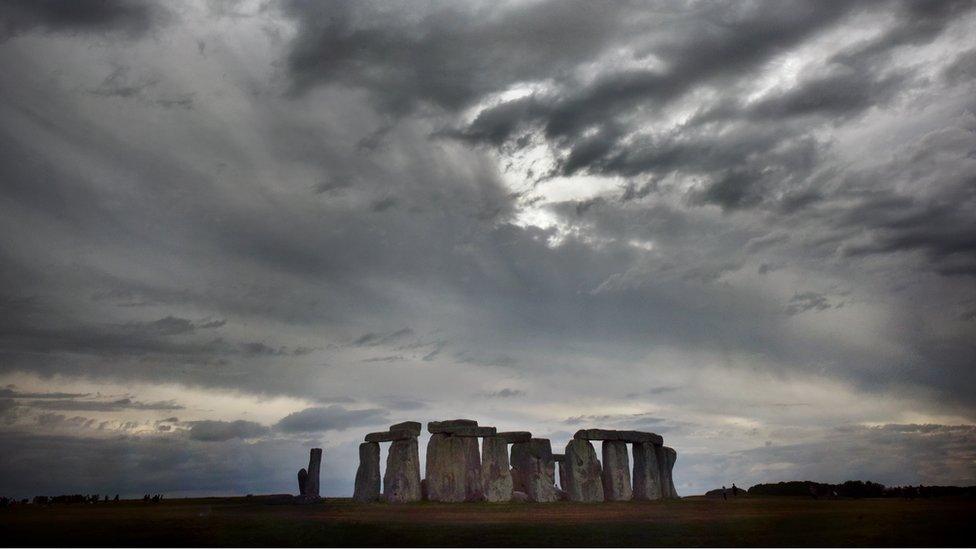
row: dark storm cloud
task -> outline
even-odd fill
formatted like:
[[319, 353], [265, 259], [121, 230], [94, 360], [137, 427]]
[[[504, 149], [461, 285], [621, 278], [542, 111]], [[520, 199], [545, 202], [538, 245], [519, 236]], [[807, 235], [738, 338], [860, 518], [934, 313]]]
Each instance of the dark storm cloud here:
[[174, 15], [162, 5], [142, 0], [9, 0], [0, 5], [0, 41], [14, 35], [35, 30], [75, 33], [118, 33], [130, 38], [139, 38], [157, 25], [169, 22]]
[[89, 396], [89, 393], [76, 393], [54, 392], [20, 392], [11, 387], [0, 389], [0, 397], [5, 398], [38, 399], [66, 399], [84, 397]]
[[245, 439], [258, 437], [268, 433], [270, 428], [255, 422], [240, 420], [229, 422], [225, 421], [204, 420], [189, 422], [189, 438], [193, 440], [213, 442], [225, 441], [237, 438]]
[[338, 405], [332, 405], [327, 407], [314, 407], [290, 414], [281, 419], [275, 426], [278, 430], [288, 433], [308, 433], [341, 430], [357, 426], [377, 424], [386, 420], [387, 412], [381, 409], [368, 409], [350, 410]]

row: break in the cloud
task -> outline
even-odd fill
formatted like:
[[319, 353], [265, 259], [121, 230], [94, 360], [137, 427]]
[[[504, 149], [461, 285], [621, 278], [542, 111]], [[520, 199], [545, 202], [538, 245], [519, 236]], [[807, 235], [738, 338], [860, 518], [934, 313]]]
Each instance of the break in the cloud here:
[[[325, 446], [329, 491], [348, 493], [361, 433], [399, 421], [472, 416], [505, 429], [529, 429], [561, 446], [578, 426], [657, 429], [680, 451], [675, 476], [681, 492], [705, 491], [712, 484], [820, 476], [824, 481], [860, 477], [889, 482], [971, 482], [976, 342], [976, 194], [976, 8], [968, 1], [624, 3], [530, 1], [400, 5], [381, 2], [228, 2], [169, 5], [133, 0], [5, 2], [0, 14], [0, 351], [0, 433], [14, 450], [0, 468], [0, 492], [81, 491], [84, 478], [136, 494], [191, 485], [217, 493], [289, 490], [309, 444]], [[91, 466], [88, 474], [35, 479], [31, 458], [72, 452], [106, 465], [112, 455], [154, 456], [119, 471]], [[202, 470], [232, 452], [245, 452], [251, 465], [204, 477]], [[904, 462], [927, 446], [943, 448], [919, 471]], [[826, 445], [853, 456], [844, 461], [806, 450]]]

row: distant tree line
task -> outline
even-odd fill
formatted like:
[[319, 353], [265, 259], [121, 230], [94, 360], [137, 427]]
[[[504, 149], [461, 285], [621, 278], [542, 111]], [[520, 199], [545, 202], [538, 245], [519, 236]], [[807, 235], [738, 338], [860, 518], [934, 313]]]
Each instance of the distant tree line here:
[[752, 495], [773, 496], [805, 496], [817, 498], [822, 497], [861, 498], [899, 497], [906, 498], [953, 497], [976, 497], [976, 486], [961, 487], [957, 486], [909, 486], [887, 487], [879, 483], [857, 480], [859, 481], [846, 481], [840, 484], [821, 483], [810, 481], [790, 481], [786, 482], [757, 484], [748, 489], [748, 494]]

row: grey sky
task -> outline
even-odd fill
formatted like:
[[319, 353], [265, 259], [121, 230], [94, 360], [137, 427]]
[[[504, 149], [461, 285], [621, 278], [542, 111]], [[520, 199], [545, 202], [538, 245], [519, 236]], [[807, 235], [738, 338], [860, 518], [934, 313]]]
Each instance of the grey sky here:
[[972, 2], [462, 2], [66, 2], [43, 0], [0, 5], [0, 429], [0, 494], [20, 496], [77, 491], [200, 493], [289, 492], [311, 444], [325, 447], [323, 486], [327, 494], [350, 494], [358, 442], [364, 433], [400, 421], [472, 417], [507, 430], [530, 430], [561, 447], [578, 427], [625, 427], [658, 431], [680, 453], [674, 474], [679, 493], [700, 493], [717, 485], [794, 479], [976, 485], [976, 5]]

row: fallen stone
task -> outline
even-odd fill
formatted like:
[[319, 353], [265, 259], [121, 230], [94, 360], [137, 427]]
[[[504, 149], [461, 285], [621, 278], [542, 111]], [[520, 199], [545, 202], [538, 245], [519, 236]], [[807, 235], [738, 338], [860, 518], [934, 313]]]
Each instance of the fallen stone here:
[[389, 449], [385, 474], [383, 480], [383, 491], [386, 500], [391, 503], [416, 502], [421, 500], [420, 473], [418, 445], [416, 436], [408, 439], [393, 441]]
[[312, 448], [310, 451], [309, 465], [307, 471], [307, 479], [305, 485], [305, 496], [316, 498], [320, 497], [320, 469], [322, 453], [322, 448]]
[[306, 487], [308, 475], [306, 469], [302, 468], [298, 472], [297, 477], [299, 488], [299, 495], [304, 496], [306, 492]]
[[506, 444], [512, 444], [518, 442], [528, 442], [532, 437], [531, 432], [515, 431], [509, 432], [500, 432], [495, 435]]
[[529, 496], [525, 492], [519, 491], [513, 491], [512, 496], [512, 502], [525, 503], [530, 501]]
[[633, 496], [631, 482], [629, 460], [626, 443], [618, 440], [605, 440], [602, 445], [603, 483], [605, 501], [630, 501]]
[[426, 459], [426, 474], [428, 498], [431, 501], [453, 502], [472, 501], [484, 500], [484, 489], [482, 477], [482, 467], [476, 438], [451, 436], [443, 433], [436, 433], [431, 436], [428, 445]]
[[539, 502], [556, 502], [555, 483], [555, 463], [552, 458], [551, 444], [548, 439], [534, 438], [527, 442], [516, 443], [512, 445], [511, 457], [513, 484], [515, 490], [525, 492], [528, 496], [530, 501]]
[[359, 447], [359, 466], [356, 473], [353, 500], [359, 502], [374, 502], [380, 500], [380, 487], [381, 483], [380, 472], [380, 448], [377, 442], [362, 442]]
[[601, 475], [601, 466], [593, 446], [588, 440], [574, 439], [568, 442], [565, 452], [565, 460], [560, 465], [561, 483], [562, 489], [566, 491], [570, 500], [580, 502], [593, 502], [604, 501], [604, 490]]
[[661, 483], [661, 470], [655, 449], [657, 445], [650, 442], [633, 443], [632, 451], [634, 463], [633, 468], [633, 496], [635, 500], [656, 500], [662, 498]]
[[389, 431], [407, 431], [413, 434], [413, 436], [418, 436], [421, 434], [422, 426], [421, 422], [411, 421], [406, 421], [390, 426]]
[[676, 491], [673, 480], [673, 468], [675, 464], [677, 456], [677, 451], [669, 447], [664, 447], [667, 461], [666, 472], [667, 470], [667, 476], [666, 480], [668, 487], [669, 497], [676, 499], [680, 498]]
[[391, 442], [401, 440], [407, 440], [411, 438], [416, 438], [417, 435], [414, 435], [411, 431], [405, 430], [392, 430], [390, 431], [369, 433], [365, 437], [365, 442]]
[[478, 422], [474, 420], [462, 419], [454, 419], [456, 420], [436, 421], [428, 422], [428, 432], [432, 434], [445, 432], [443, 430], [447, 428], [468, 427], [478, 427]]
[[620, 432], [615, 430], [597, 429], [580, 429], [574, 435], [574, 439], [589, 440], [599, 440], [603, 441], [607, 440], [612, 441], [620, 440]]
[[507, 443], [498, 436], [486, 437], [482, 440], [482, 450], [481, 454], [482, 464], [482, 472], [485, 499], [490, 502], [506, 502], [512, 500], [513, 482], [510, 467]]

